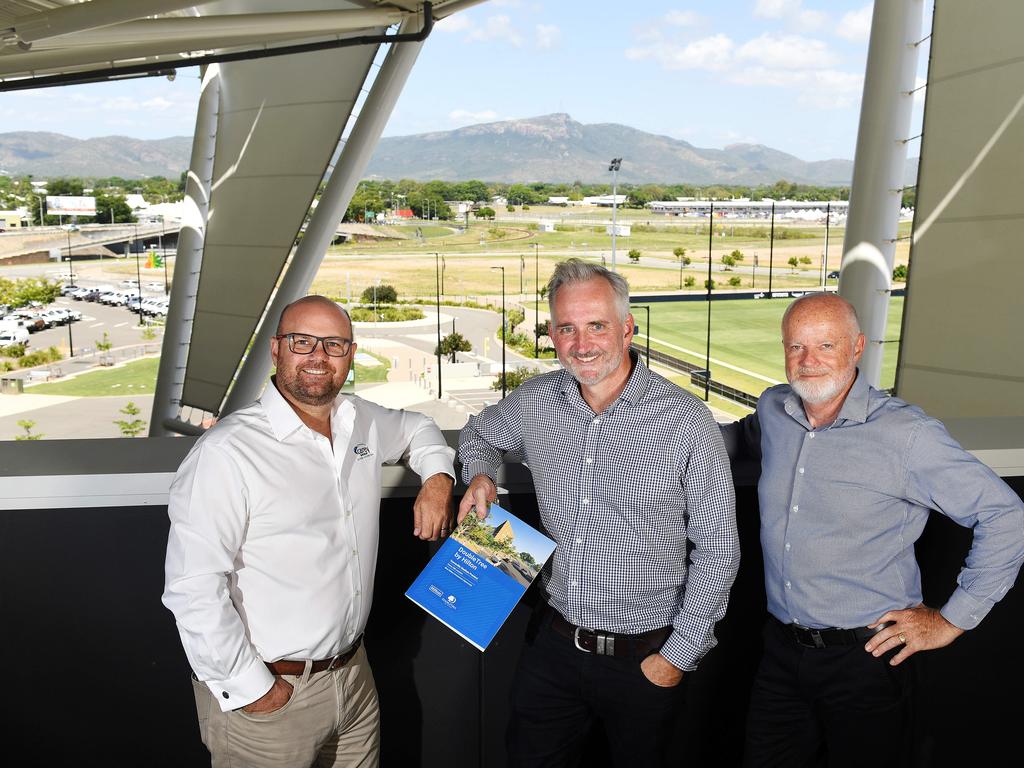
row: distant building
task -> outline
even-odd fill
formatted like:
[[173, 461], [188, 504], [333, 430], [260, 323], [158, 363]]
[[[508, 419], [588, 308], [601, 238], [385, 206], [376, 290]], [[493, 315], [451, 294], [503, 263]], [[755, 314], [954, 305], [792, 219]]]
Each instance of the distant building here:
[[511, 523], [508, 519], [494, 528], [492, 535], [495, 541], [501, 543], [511, 543], [514, 539], [514, 534]]
[[0, 230], [18, 228], [22, 226], [22, 221], [28, 213], [24, 210], [6, 211], [0, 211]]
[[613, 195], [609, 194], [608, 195], [586, 196], [582, 199], [582, 204], [601, 207], [612, 207], [613, 205], [620, 206], [624, 205], [628, 199], [628, 195], [622, 194]]
[[565, 206], [569, 204], [569, 196], [549, 196], [547, 203], [551, 205]]
[[556, 232], [556, 223], [551, 220], [541, 220], [538, 224], [538, 231], [543, 232]]

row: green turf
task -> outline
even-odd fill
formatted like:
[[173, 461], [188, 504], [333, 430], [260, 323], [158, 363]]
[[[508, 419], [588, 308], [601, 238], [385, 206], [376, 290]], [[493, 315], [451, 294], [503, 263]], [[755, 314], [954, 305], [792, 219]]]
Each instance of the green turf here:
[[[780, 328], [781, 317], [791, 299], [762, 299], [758, 300], [725, 300], [712, 303], [711, 328], [711, 357], [778, 381], [785, 381]], [[703, 302], [650, 303], [652, 347], [704, 366], [707, 332], [707, 304]], [[757, 395], [769, 384], [761, 380], [711, 363], [712, 378]], [[883, 388], [893, 387], [898, 343], [887, 343], [880, 383]], [[893, 297], [889, 305], [887, 339], [899, 339], [903, 305], [903, 297]], [[690, 350], [696, 354], [688, 354], [658, 344], [656, 340], [662, 340]], [[634, 309], [634, 317], [642, 324], [646, 312]], [[642, 329], [635, 343], [642, 346], [645, 342]]]
[[130, 362], [117, 368], [101, 368], [75, 377], [66, 381], [35, 385], [27, 390], [34, 394], [74, 396], [127, 396], [139, 394], [149, 395], [154, 393], [159, 362], [159, 358], [146, 358]]

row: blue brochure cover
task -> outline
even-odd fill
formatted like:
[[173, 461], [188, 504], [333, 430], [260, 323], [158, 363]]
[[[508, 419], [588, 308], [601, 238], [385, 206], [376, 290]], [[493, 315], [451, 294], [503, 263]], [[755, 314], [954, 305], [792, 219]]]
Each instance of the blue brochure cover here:
[[491, 504], [486, 518], [482, 520], [470, 513], [439, 549], [405, 594], [419, 606], [483, 652], [556, 548], [555, 542], [496, 504]]

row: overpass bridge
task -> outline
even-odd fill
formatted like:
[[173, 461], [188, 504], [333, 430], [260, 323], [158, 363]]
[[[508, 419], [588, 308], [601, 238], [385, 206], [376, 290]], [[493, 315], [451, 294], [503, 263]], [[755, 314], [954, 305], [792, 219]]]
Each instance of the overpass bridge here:
[[128, 255], [130, 246], [138, 241], [143, 249], [157, 245], [163, 239], [176, 245], [180, 222], [159, 224], [124, 223], [114, 224], [83, 224], [74, 229], [63, 226], [25, 227], [17, 230], [0, 233], [0, 263], [14, 261], [44, 253], [48, 255], [59, 250], [61, 260], [68, 258], [69, 251], [72, 255], [82, 255], [101, 247], [117, 256]]

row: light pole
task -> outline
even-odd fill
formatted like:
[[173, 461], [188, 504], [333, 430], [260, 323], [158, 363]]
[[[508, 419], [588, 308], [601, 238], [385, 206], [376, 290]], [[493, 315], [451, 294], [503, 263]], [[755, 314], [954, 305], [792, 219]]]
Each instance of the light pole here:
[[437, 364], [438, 386], [438, 399], [441, 399], [442, 393], [442, 376], [441, 367], [442, 361], [441, 338], [441, 305], [440, 260], [439, 253], [435, 252], [435, 269], [437, 296], [436, 306], [437, 314]]
[[[645, 320], [644, 333], [646, 340], [646, 357], [647, 367], [650, 368], [650, 309], [649, 305], [635, 305], [631, 304], [630, 308], [640, 308], [645, 310], [646, 316]], [[635, 325], [634, 326], [634, 333], [636, 332]]]
[[165, 233], [165, 215], [161, 213], [161, 229], [160, 246], [161, 258], [163, 266], [165, 281], [165, 296], [169, 295], [168, 270], [166, 253], [163, 244], [163, 240]]
[[440, 283], [440, 293], [444, 295], [444, 279], [446, 266], [443, 254], [440, 258], [441, 262]]
[[612, 236], [612, 270], [616, 271], [616, 245], [617, 223], [617, 173], [621, 166], [622, 157], [614, 158], [610, 162], [608, 170], [612, 172], [613, 178], [613, 213]]
[[491, 267], [492, 270], [500, 270], [502, 277], [502, 300], [501, 304], [502, 310], [502, 323], [501, 327], [502, 347], [502, 362], [501, 381], [502, 399], [506, 394], [506, 335], [507, 331], [506, 324], [505, 301], [505, 268], [502, 266]]
[[[66, 233], [68, 241], [68, 257], [69, 265], [70, 283], [74, 286], [73, 260], [71, 240], [71, 233], [69, 229]], [[69, 344], [69, 357], [74, 357], [73, 346], [73, 342], [72, 327], [73, 319], [69, 319], [68, 322]]]
[[519, 294], [522, 296], [524, 293], [524, 288], [523, 277], [525, 266], [525, 258], [521, 253], [520, 258], [520, 289]]
[[711, 324], [712, 280], [712, 255], [713, 233], [713, 200], [710, 204], [709, 219], [711, 223], [709, 230], [708, 275], [706, 287], [707, 289], [707, 324], [706, 347], [705, 390], [705, 401], [709, 402], [710, 376], [710, 346]]
[[539, 272], [539, 244], [535, 242], [532, 245], [535, 251], [535, 292], [536, 296], [535, 307], [535, 327], [534, 331], [535, 339], [535, 359], [539, 359], [539, 306], [541, 298], [540, 295]]
[[769, 270], [768, 293], [769, 299], [772, 294], [773, 264], [774, 230], [775, 216], [775, 203], [773, 200], [771, 207], [770, 241], [769, 262]]
[[144, 325], [143, 312], [141, 304], [141, 276], [140, 259], [138, 238], [137, 225], [137, 221], [134, 226], [135, 234], [135, 238], [134, 242], [135, 246], [135, 257], [137, 269], [137, 292], [138, 304], [139, 324], [140, 326]]

